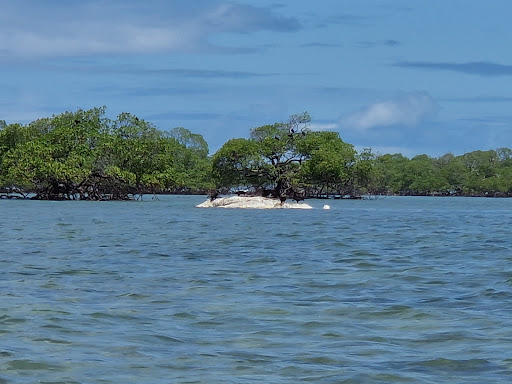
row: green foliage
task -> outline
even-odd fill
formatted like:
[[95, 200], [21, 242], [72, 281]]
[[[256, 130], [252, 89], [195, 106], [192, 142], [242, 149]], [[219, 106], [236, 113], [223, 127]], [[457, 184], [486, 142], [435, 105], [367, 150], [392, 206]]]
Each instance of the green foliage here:
[[178, 127], [171, 130], [168, 137], [176, 141], [180, 145], [179, 150], [175, 151], [174, 156], [176, 162], [179, 166], [179, 172], [181, 175], [179, 186], [183, 192], [195, 192], [207, 189], [213, 189], [214, 185], [211, 179], [211, 160], [209, 157], [209, 151], [208, 144], [201, 135], [193, 133], [182, 127]]
[[104, 109], [95, 109], [88, 111], [79, 110], [75, 113], [67, 112], [49, 119], [41, 119], [19, 129], [24, 133], [18, 136], [19, 140], [10, 143], [9, 148], [3, 155], [3, 175], [6, 180], [33, 190], [42, 198], [71, 198], [79, 191], [73, 190], [88, 177], [92, 171], [95, 154], [95, 143], [99, 134], [98, 117], [104, 113]]
[[202, 136], [180, 127], [165, 132], [129, 113], [122, 113], [114, 121], [105, 117], [106, 107], [64, 113], [36, 120], [28, 124], [8, 124], [0, 119], [0, 187], [16, 187], [23, 193], [33, 191], [38, 199], [126, 199], [142, 193], [202, 193], [215, 188], [223, 189], [249, 187], [282, 199], [291, 198], [341, 196], [359, 196], [363, 194], [503, 196], [512, 196], [512, 150], [507, 148], [471, 152], [458, 156], [446, 154], [438, 158], [420, 155], [410, 159], [400, 154], [375, 155], [369, 147], [358, 153], [351, 144], [345, 143], [336, 132], [314, 132], [309, 129], [310, 115], [306, 112], [290, 116], [287, 122], [260, 126], [250, 130], [248, 139], [241, 138], [228, 140], [213, 157], [209, 156], [208, 145]]
[[438, 158], [432, 158], [426, 155], [422, 155], [409, 159], [399, 154], [391, 155], [387, 154], [377, 157], [375, 163], [375, 172], [378, 182], [378, 192], [405, 195], [453, 195], [476, 196], [512, 196], [512, 150], [505, 148], [501, 148], [497, 150], [476, 151], [457, 156], [446, 154]]
[[195, 153], [198, 157], [203, 158], [207, 158], [209, 151], [208, 144], [201, 135], [193, 133], [186, 129], [182, 127], [177, 127], [170, 130], [169, 136], [177, 141], [181, 145]]
[[227, 188], [252, 185], [261, 186], [268, 180], [265, 177], [265, 171], [266, 165], [260, 155], [260, 145], [257, 141], [240, 138], [238, 139], [232, 139], [225, 143], [215, 154], [212, 161], [212, 174], [214, 179], [217, 183], [217, 186]]
[[400, 154], [386, 154], [377, 157], [375, 161], [375, 172], [376, 176], [375, 191], [378, 194], [397, 194], [404, 190], [405, 186], [405, 167], [409, 160], [408, 158]]
[[0, 132], [0, 142], [1, 180], [3, 185], [14, 185], [36, 193], [36, 199], [125, 199], [137, 193], [174, 191], [186, 185], [193, 185], [197, 190], [208, 185], [208, 156], [206, 144], [200, 135], [189, 134], [190, 144], [180, 142], [170, 134], [160, 131], [151, 124], [128, 113], [123, 113], [114, 121], [107, 120], [104, 107], [85, 111], [79, 110], [37, 120], [27, 125], [2, 125]]
[[403, 178], [404, 183], [403, 187], [407, 194], [422, 195], [430, 193], [430, 187], [434, 181], [434, 169], [431, 158], [426, 155], [419, 155], [410, 160], [405, 166]]
[[267, 190], [275, 196], [284, 199], [291, 196], [298, 196], [302, 181], [300, 173], [302, 163], [308, 158], [309, 154], [304, 152], [304, 143], [309, 130], [307, 125], [310, 120], [309, 114], [305, 113], [290, 116], [290, 120], [286, 123], [279, 123], [257, 127], [250, 130], [250, 139], [231, 139], [213, 156], [213, 175], [218, 187], [228, 188], [245, 186]]
[[343, 142], [337, 132], [311, 132], [308, 127], [310, 115], [305, 113], [290, 116], [289, 122], [262, 126], [250, 129], [250, 139], [231, 139], [213, 156], [213, 174], [220, 187], [251, 187], [255, 189], [262, 189], [281, 199], [292, 198], [298, 199], [304, 196], [353, 193], [355, 189], [356, 171], [356, 152], [352, 145]]
[[306, 137], [302, 144], [303, 152], [308, 155], [303, 168], [303, 176], [308, 182], [312, 194], [319, 195], [339, 194], [340, 195], [351, 194], [355, 192], [355, 186], [356, 170], [355, 166], [356, 160], [356, 152], [353, 146], [342, 141], [337, 132], [311, 132]]
[[356, 155], [354, 169], [354, 182], [356, 190], [359, 194], [377, 194], [378, 187], [377, 185], [378, 181], [375, 164], [376, 164], [376, 155], [372, 152], [371, 148], [364, 148], [361, 152]]

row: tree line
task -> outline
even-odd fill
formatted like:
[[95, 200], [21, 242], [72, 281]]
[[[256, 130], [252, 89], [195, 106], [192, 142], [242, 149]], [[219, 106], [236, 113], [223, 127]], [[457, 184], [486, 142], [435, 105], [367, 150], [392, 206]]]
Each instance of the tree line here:
[[132, 199], [147, 193], [208, 194], [214, 198], [217, 194], [230, 192], [249, 193], [285, 199], [324, 198], [359, 198], [364, 195], [452, 195], [475, 196], [510, 196], [512, 192], [512, 150], [506, 148], [484, 151], [475, 151], [458, 156], [447, 154], [437, 158], [421, 155], [409, 159], [401, 154], [376, 155], [369, 148], [358, 152], [352, 145], [343, 141], [338, 132], [324, 131], [310, 131], [309, 126], [311, 119], [307, 112], [290, 116], [289, 121], [251, 128], [248, 138], [229, 139], [215, 154], [210, 155], [208, 145], [202, 136], [180, 127], [167, 131], [160, 130], [152, 124], [129, 113], [122, 113], [114, 120], [106, 118], [106, 107], [64, 113], [25, 124], [8, 124], [0, 120], [0, 189], [5, 197], [21, 196], [47, 200], [117, 200]]
[[208, 145], [202, 136], [180, 127], [167, 132], [157, 129], [154, 125], [128, 113], [121, 113], [115, 121], [105, 117], [106, 109], [102, 107], [88, 110], [79, 110], [36, 120], [26, 125], [0, 123], [0, 185], [8, 192], [16, 191], [21, 194], [34, 193], [36, 199], [55, 200], [122, 200], [146, 193], [197, 193], [209, 187], [210, 163]]
[[495, 197], [512, 197], [512, 150], [508, 148], [500, 148], [495, 150], [477, 150], [457, 156], [449, 153], [437, 158], [421, 155], [409, 159], [401, 154], [374, 156], [372, 162], [372, 177], [368, 185], [369, 190], [377, 194], [422, 195], [486, 196]]

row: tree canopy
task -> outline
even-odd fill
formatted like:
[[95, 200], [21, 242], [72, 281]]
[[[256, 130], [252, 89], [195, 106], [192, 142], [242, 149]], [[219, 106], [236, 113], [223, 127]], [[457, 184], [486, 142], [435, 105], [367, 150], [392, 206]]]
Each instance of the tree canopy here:
[[210, 156], [208, 145], [201, 135], [180, 126], [164, 132], [151, 123], [129, 113], [122, 113], [113, 120], [106, 117], [106, 107], [78, 110], [35, 120], [27, 124], [9, 124], [0, 119], [0, 191], [16, 191], [25, 196], [30, 192], [35, 199], [66, 199], [109, 200], [130, 199], [145, 193], [208, 193], [215, 190], [222, 191], [250, 190], [254, 193], [285, 199], [302, 199], [308, 197], [359, 197], [364, 194], [385, 195], [427, 195], [512, 196], [512, 150], [507, 148], [474, 151], [457, 156], [449, 153], [437, 158], [422, 154], [409, 159], [401, 154], [374, 154], [370, 147], [357, 152], [352, 144], [343, 141], [339, 133], [330, 131], [312, 131], [309, 126], [311, 119], [307, 112], [291, 115], [288, 121], [264, 125], [250, 129], [247, 138], [234, 138], [229, 140], [214, 154]]
[[[127, 199], [137, 194], [167, 191], [191, 191], [208, 188], [208, 149], [204, 140], [184, 129], [180, 131], [180, 139], [167, 132], [161, 131], [151, 124], [128, 113], [122, 113], [113, 121], [105, 118], [105, 107], [88, 110], [79, 110], [37, 120], [24, 126], [18, 124], [6, 125], [0, 131], [0, 173], [3, 186], [12, 185], [34, 192], [37, 199], [86, 199], [90, 200]], [[191, 140], [199, 145], [187, 143]]]
[[252, 187], [274, 197], [300, 199], [306, 196], [353, 193], [357, 188], [356, 152], [353, 146], [342, 141], [338, 133], [324, 131], [312, 132], [308, 126], [311, 119], [308, 113], [304, 113], [290, 116], [289, 122], [262, 126], [251, 129], [249, 139], [231, 139], [213, 157], [213, 173], [218, 186], [231, 188]]
[[374, 158], [376, 181], [376, 193], [383, 194], [416, 195], [472, 196], [512, 196], [512, 151], [507, 148], [500, 148], [496, 150], [476, 151], [457, 156], [449, 153], [438, 158], [434, 158], [427, 155], [419, 155], [409, 159], [401, 154], [383, 155]]

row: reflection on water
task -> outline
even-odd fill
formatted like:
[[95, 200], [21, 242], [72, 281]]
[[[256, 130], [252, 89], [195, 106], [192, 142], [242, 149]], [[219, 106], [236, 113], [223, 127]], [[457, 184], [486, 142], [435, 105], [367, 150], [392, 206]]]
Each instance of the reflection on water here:
[[1, 201], [0, 276], [0, 383], [142, 383], [301, 383], [510, 383], [512, 376], [512, 246], [510, 235], [512, 199], [431, 198], [390, 198], [374, 201], [330, 201], [331, 211], [322, 211], [323, 201], [310, 201], [316, 209], [308, 211], [195, 209], [203, 197], [165, 196], [158, 201], [128, 202], [59, 202]]

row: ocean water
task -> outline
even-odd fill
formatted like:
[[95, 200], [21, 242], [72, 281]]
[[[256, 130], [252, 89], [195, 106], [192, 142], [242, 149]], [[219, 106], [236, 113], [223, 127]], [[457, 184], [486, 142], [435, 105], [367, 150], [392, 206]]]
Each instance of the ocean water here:
[[320, 209], [326, 201], [312, 200], [313, 210], [238, 210], [194, 208], [205, 199], [199, 196], [161, 196], [157, 201], [148, 196], [141, 202], [80, 202], [0, 201], [0, 383], [422, 383], [512, 383], [512, 199], [400, 197], [363, 201], [330, 201], [331, 211]]

